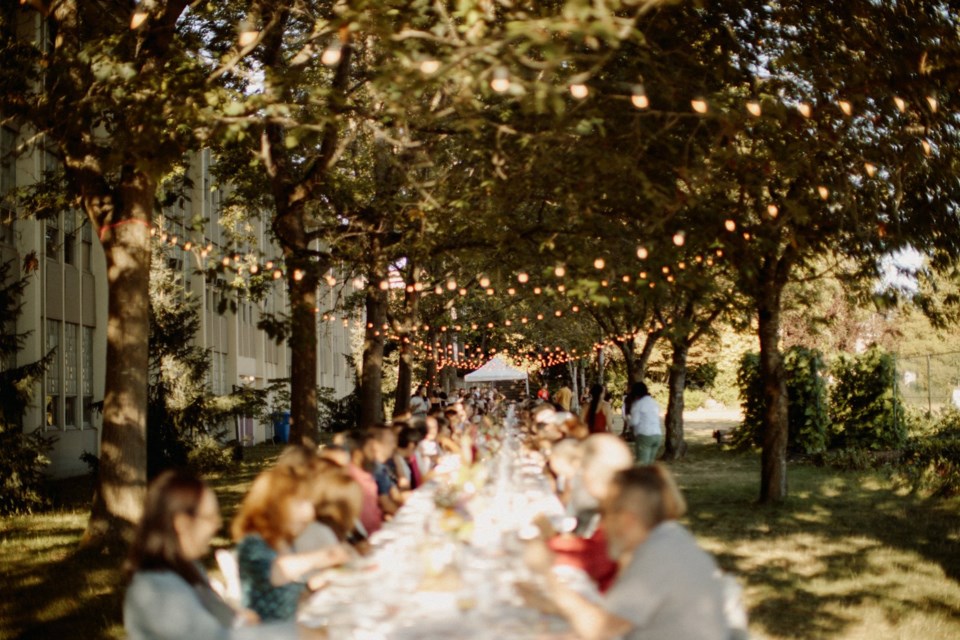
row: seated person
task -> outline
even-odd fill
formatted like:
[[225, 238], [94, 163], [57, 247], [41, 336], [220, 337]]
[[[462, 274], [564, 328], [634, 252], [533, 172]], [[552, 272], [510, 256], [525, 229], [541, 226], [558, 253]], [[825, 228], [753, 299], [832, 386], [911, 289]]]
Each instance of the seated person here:
[[124, 626], [130, 640], [214, 640], [312, 637], [315, 633], [305, 629], [300, 630], [291, 622], [259, 625], [257, 616], [251, 612], [237, 612], [221, 599], [211, 587], [200, 561], [209, 551], [211, 541], [223, 524], [215, 494], [197, 477], [185, 472], [166, 471], [150, 484], [146, 497], [143, 516], [136, 533], [125, 569], [130, 581], [123, 603]]
[[237, 557], [243, 594], [243, 604], [254, 611], [264, 620], [290, 620], [294, 617], [298, 603], [306, 588], [306, 577], [316, 571], [341, 564], [351, 558], [348, 550], [340, 544], [305, 553], [295, 553], [292, 542], [314, 521], [315, 513], [310, 497], [309, 480], [292, 467], [278, 466], [260, 474], [245, 497], [232, 526], [233, 537], [237, 542]]
[[550, 572], [550, 557], [537, 553], [527, 554], [528, 565], [545, 576], [546, 592], [529, 585], [517, 585], [527, 601], [542, 610], [565, 616], [579, 637], [600, 640], [624, 637], [628, 640], [653, 639], [686, 640], [727, 640], [732, 634], [724, 613], [724, 586], [714, 559], [699, 547], [691, 533], [676, 521], [685, 512], [685, 503], [668, 471], [661, 465], [625, 469], [617, 474], [602, 505], [603, 516], [610, 553], [622, 565], [617, 579], [601, 603], [594, 603], [573, 591]]

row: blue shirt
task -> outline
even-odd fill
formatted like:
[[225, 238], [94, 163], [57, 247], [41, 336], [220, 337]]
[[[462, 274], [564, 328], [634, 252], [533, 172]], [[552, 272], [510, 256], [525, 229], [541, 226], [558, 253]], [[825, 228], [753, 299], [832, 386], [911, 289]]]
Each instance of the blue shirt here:
[[390, 477], [389, 471], [385, 464], [377, 463], [373, 469], [372, 474], [376, 482], [377, 486], [378, 495], [388, 495], [394, 483], [393, 482]]
[[305, 583], [293, 582], [280, 586], [274, 586], [270, 580], [273, 563], [280, 554], [258, 534], [252, 533], [244, 537], [237, 546], [238, 565], [243, 594], [243, 605], [257, 613], [263, 621], [274, 620], [293, 620], [298, 604], [305, 587]]

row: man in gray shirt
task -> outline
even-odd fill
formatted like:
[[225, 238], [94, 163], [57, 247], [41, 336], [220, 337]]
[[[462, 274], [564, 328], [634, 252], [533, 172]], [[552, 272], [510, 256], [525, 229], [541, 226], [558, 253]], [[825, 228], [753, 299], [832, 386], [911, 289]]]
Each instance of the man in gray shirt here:
[[537, 554], [526, 555], [533, 568], [544, 573], [546, 592], [520, 585], [520, 590], [531, 604], [546, 611], [560, 614], [568, 621], [579, 637], [598, 640], [623, 637], [632, 640], [726, 640], [732, 636], [724, 611], [724, 585], [714, 560], [698, 546], [692, 535], [676, 521], [685, 511], [685, 503], [668, 471], [659, 465], [626, 469], [615, 476], [608, 496], [601, 505], [610, 556], [619, 562], [622, 571], [602, 602], [594, 603], [571, 590], [546, 569], [549, 564], [529, 560]]

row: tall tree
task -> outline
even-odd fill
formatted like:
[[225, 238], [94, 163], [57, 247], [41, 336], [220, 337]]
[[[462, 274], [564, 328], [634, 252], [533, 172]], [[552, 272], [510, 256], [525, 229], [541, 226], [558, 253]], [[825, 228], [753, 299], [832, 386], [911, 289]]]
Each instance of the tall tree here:
[[107, 349], [99, 479], [84, 543], [95, 545], [129, 535], [140, 516], [146, 485], [146, 422], [149, 315], [150, 228], [153, 220], [155, 191], [159, 178], [195, 144], [192, 124], [198, 117], [197, 101], [170, 97], [202, 95], [206, 76], [199, 56], [189, 55], [178, 38], [177, 23], [189, 3], [185, 0], [158, 0], [136, 6], [110, 5], [84, 0], [60, 2], [32, 1], [18, 11], [4, 12], [0, 109], [13, 125], [19, 125], [38, 153], [52, 151], [59, 161], [72, 202], [87, 214], [106, 254], [108, 295]]

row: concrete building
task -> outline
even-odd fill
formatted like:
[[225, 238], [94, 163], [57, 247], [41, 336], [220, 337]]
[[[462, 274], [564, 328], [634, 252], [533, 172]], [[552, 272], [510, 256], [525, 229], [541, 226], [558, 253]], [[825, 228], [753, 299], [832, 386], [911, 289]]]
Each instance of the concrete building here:
[[[17, 333], [31, 332], [17, 359], [18, 365], [38, 360], [51, 349], [55, 351], [54, 360], [24, 419], [24, 430], [40, 429], [56, 439], [50, 472], [59, 478], [79, 474], [87, 470], [80, 457], [84, 451], [99, 454], [100, 416], [91, 406], [104, 398], [107, 298], [104, 254], [83, 213], [64, 209], [53, 219], [38, 222], [7, 196], [0, 209], [0, 260], [16, 262], [18, 274], [26, 263], [31, 269], [22, 312], [16, 323]], [[222, 260], [226, 238], [221, 214], [222, 190], [211, 182], [211, 153], [205, 151], [193, 157], [188, 170], [191, 187], [186, 195], [158, 218], [157, 235], [166, 242], [168, 264], [182, 274], [185, 295], [193, 296], [200, 304], [202, 323], [195, 341], [211, 355], [210, 390], [224, 395], [240, 384], [263, 389], [270, 379], [289, 377], [292, 354], [284, 345], [279, 346], [256, 325], [263, 313], [283, 311], [288, 306], [283, 278], [277, 279], [263, 301], [240, 301], [236, 312], [218, 313], [221, 293], [201, 272], [206, 260]], [[330, 388], [338, 399], [353, 390], [355, 376], [343, 355], [351, 353], [351, 334], [362, 326], [362, 320], [323, 320], [324, 312], [333, 308], [338, 297], [348, 294], [353, 285], [337, 283], [332, 288], [322, 284], [321, 298], [326, 307], [318, 310], [318, 385]], [[3, 126], [0, 153], [0, 198], [15, 187], [30, 184], [56, 165], [53, 154], [37, 152], [14, 157], [20, 132]], [[242, 264], [266, 263], [279, 252], [270, 244], [265, 222], [256, 222], [245, 232], [254, 240], [241, 257]], [[273, 427], [246, 417], [234, 425], [245, 442], [254, 443], [273, 437]], [[203, 235], [188, 230], [183, 222], [196, 219], [207, 220]]]

